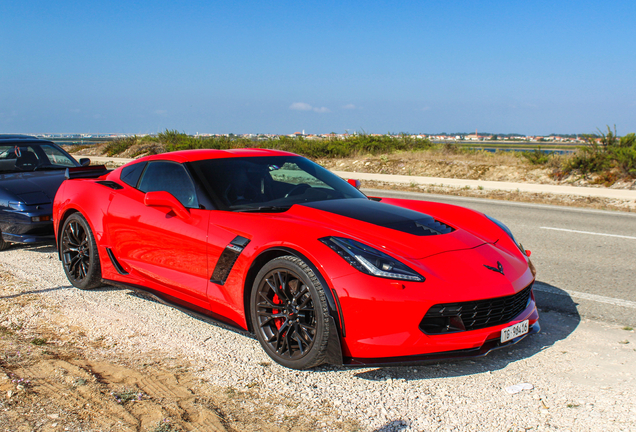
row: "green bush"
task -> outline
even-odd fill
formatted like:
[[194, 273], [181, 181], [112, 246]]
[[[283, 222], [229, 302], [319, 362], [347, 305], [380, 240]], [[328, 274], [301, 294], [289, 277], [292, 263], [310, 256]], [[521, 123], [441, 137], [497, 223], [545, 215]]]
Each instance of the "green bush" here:
[[636, 178], [636, 136], [633, 132], [618, 139], [616, 129], [612, 131], [608, 125], [606, 133], [599, 131], [600, 137], [589, 135], [585, 136], [588, 146], [580, 148], [578, 152], [565, 162], [563, 170], [567, 173], [577, 169], [583, 174], [600, 174], [608, 185], [619, 179], [619, 177]]
[[540, 150], [540, 146], [539, 148], [532, 151], [525, 151], [521, 153], [524, 158], [534, 165], [546, 165], [550, 160], [552, 153], [546, 153]]
[[636, 134], [634, 133], [630, 133], [620, 138], [619, 143], [619, 147], [629, 147], [636, 148]]
[[577, 153], [573, 155], [571, 159], [567, 160], [564, 168], [566, 172], [574, 170], [578, 170], [583, 174], [596, 173], [609, 169], [611, 164], [611, 160], [608, 153], [601, 151], [599, 147], [582, 147]]
[[113, 141], [107, 145], [105, 150], [108, 156], [111, 157], [118, 154], [122, 153], [135, 144], [137, 144], [139, 140], [137, 136], [135, 136], [119, 139]]
[[[388, 135], [374, 136], [363, 134], [350, 136], [345, 138], [331, 139], [309, 140], [302, 137], [295, 137], [281, 136], [263, 141], [259, 140], [233, 136], [213, 137], [193, 137], [174, 130], [167, 130], [158, 134], [156, 138], [145, 137], [142, 141], [153, 140], [165, 144], [168, 151], [198, 149], [268, 148], [295, 153], [311, 158], [335, 158], [348, 157], [358, 154], [369, 154], [373, 155], [405, 151], [426, 150], [434, 146], [428, 139], [414, 139], [406, 135], [395, 138]], [[132, 145], [124, 140], [116, 140], [108, 148], [116, 149], [123, 148], [122, 152]]]
[[636, 179], [636, 146], [632, 145], [634, 146], [628, 147], [623, 147], [617, 148], [612, 151], [616, 164], [622, 174]]

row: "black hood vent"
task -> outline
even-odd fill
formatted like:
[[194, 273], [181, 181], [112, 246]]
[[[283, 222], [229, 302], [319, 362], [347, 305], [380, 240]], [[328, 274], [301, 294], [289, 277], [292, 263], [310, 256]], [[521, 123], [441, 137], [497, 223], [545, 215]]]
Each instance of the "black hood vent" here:
[[426, 214], [400, 207], [361, 198], [359, 199], [344, 199], [320, 201], [302, 204], [304, 206], [336, 214], [380, 226], [418, 236], [426, 236], [451, 233], [454, 228], [441, 222]]

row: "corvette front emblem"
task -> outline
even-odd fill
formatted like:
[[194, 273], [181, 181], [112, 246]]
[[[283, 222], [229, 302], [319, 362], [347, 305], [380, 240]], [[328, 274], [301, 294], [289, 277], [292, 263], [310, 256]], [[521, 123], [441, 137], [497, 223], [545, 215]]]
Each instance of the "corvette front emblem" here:
[[503, 276], [504, 274], [503, 267], [501, 263], [498, 260], [497, 262], [497, 267], [492, 267], [484, 264], [485, 267], [490, 270], [501, 273]]

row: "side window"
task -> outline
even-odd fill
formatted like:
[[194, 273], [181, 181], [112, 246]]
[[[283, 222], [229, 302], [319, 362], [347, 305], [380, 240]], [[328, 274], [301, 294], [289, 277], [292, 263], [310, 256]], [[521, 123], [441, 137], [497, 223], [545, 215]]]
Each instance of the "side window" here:
[[30, 171], [42, 163], [42, 159], [44, 156], [39, 157], [36, 149], [31, 146], [24, 147], [22, 146], [18, 146], [17, 154], [16, 166], [22, 169], [27, 169]]
[[143, 192], [160, 191], [165, 191], [170, 193], [186, 207], [195, 208], [199, 206], [194, 185], [184, 166], [178, 163], [161, 161], [149, 163], [139, 183], [138, 189]]
[[10, 146], [4, 145], [6, 146], [0, 146], [0, 160], [9, 159], [16, 159], [17, 157], [15, 151], [15, 146], [11, 145]]
[[147, 163], [139, 163], [130, 165], [123, 168], [120, 175], [120, 179], [125, 183], [135, 188], [136, 188], [140, 177]]
[[48, 158], [51, 165], [61, 166], [68, 167], [74, 167], [76, 166], [71, 159], [68, 158], [63, 152], [56, 148], [49, 145], [42, 145], [41, 147], [43, 151]]

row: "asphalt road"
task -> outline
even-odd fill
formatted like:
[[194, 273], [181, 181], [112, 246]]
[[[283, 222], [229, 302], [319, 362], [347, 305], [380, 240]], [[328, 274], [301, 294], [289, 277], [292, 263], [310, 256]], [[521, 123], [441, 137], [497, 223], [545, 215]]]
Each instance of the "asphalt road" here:
[[636, 214], [544, 205], [531, 204], [484, 199], [379, 190], [363, 190], [367, 195], [437, 201], [468, 207], [495, 217], [507, 225], [524, 247], [532, 252], [531, 258], [538, 271], [535, 293], [539, 307], [545, 310], [555, 310], [578, 315], [582, 318], [591, 318], [636, 327]]

